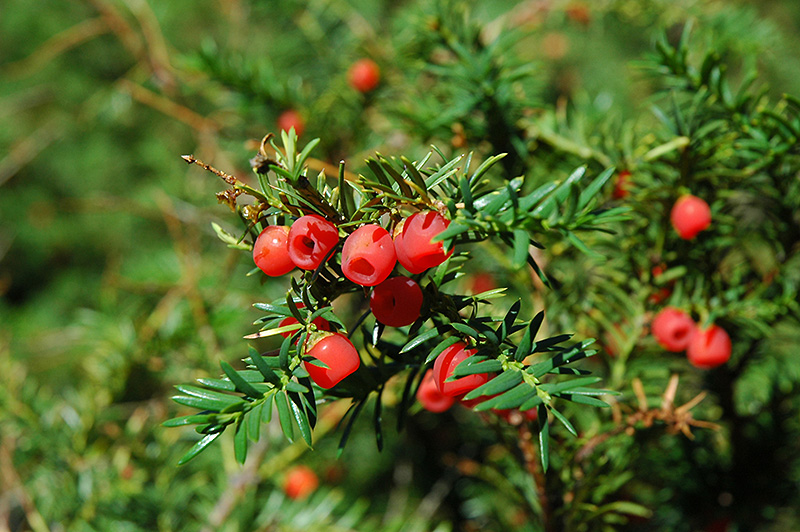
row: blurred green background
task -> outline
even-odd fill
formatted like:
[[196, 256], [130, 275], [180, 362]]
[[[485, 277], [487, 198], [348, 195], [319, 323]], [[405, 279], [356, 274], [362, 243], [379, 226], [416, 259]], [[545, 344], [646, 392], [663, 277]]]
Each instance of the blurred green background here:
[[[211, 221], [236, 231], [230, 211], [214, 197], [223, 187], [216, 177], [179, 159], [188, 153], [249, 182], [248, 162], [264, 133], [277, 131], [276, 119], [284, 109], [298, 109], [307, 123], [301, 140], [323, 139], [314, 157], [333, 164], [344, 158], [355, 172], [370, 153], [421, 155], [431, 142], [455, 146], [459, 133], [446, 127], [420, 132], [407, 118], [414, 108], [431, 10], [425, 1], [314, 0], [309, 2], [104, 0], [56, 2], [5, 0], [0, 7], [0, 445], [0, 530], [406, 530], [463, 529], [486, 508], [460, 509], [452, 497], [453, 471], [435, 463], [411, 482], [409, 468], [452, 446], [442, 431], [458, 422], [491, 439], [491, 430], [460, 412], [445, 422], [423, 416], [405, 434], [390, 433], [387, 450], [378, 454], [368, 422], [358, 428], [342, 458], [336, 461], [337, 436], [321, 437], [330, 426], [319, 429], [317, 452], [283, 442], [273, 426], [244, 472], [234, 461], [229, 437], [183, 468], [174, 465], [194, 440], [192, 432], [159, 427], [180, 409], [169, 401], [172, 385], [219, 373], [218, 360], [237, 361], [246, 354], [242, 336], [254, 331], [252, 302], [272, 299], [284, 290], [279, 284], [262, 284], [245, 274], [252, 268], [247, 255], [228, 249], [214, 236]], [[775, 93], [800, 94], [800, 4], [794, 0], [713, 1], [709, 0], [587, 0], [479, 3], [472, 12], [491, 34], [511, 25], [529, 32], [516, 51], [538, 65], [535, 79], [544, 108], [564, 98], [587, 99], [628, 119], [646, 110], [651, 87], [631, 63], [650, 52], [655, 35], [695, 17], [731, 49], [755, 59]], [[323, 488], [307, 503], [288, 501], [278, 488], [286, 467], [297, 460], [311, 463], [322, 477]], [[347, 67], [364, 55], [379, 62], [384, 80], [376, 92], [363, 96], [347, 86]]]

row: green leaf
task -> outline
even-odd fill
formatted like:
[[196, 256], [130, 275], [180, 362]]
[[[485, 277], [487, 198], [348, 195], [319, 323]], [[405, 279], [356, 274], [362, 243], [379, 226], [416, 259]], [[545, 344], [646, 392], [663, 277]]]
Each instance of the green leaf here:
[[244, 417], [240, 417], [236, 425], [234, 436], [234, 451], [235, 459], [241, 464], [243, 464], [246, 458], [248, 442], [247, 435], [247, 423], [244, 422]]
[[542, 390], [552, 394], [569, 391], [575, 388], [579, 388], [589, 384], [593, 384], [601, 381], [601, 377], [590, 377], [582, 377], [571, 379], [557, 383], [546, 383], [539, 386]]
[[289, 402], [285, 393], [280, 392], [275, 395], [275, 402], [279, 417], [280, 424], [284, 434], [288, 441], [293, 442], [294, 440], [294, 434], [292, 420], [292, 415], [290, 411]]
[[293, 314], [288, 308], [267, 303], [254, 303], [253, 307], [260, 310], [274, 314], [276, 314], [287, 317], [293, 317]]
[[541, 459], [544, 473], [547, 472], [549, 465], [549, 435], [548, 410], [544, 404], [538, 406], [537, 410], [539, 427], [539, 440]]
[[189, 396], [177, 396], [173, 397], [174, 402], [201, 409], [216, 410], [221, 410], [233, 405], [244, 404], [245, 401], [240, 397], [204, 389], [189, 385], [179, 385], [175, 388]]
[[495, 395], [509, 390], [521, 382], [524, 378], [519, 370], [508, 370], [484, 384], [466, 394], [465, 399], [475, 399], [479, 397]]
[[299, 393], [306, 393], [309, 389], [305, 386], [294, 381], [289, 381], [286, 385], [285, 389], [290, 392]]
[[513, 232], [513, 245], [512, 268], [517, 269], [521, 269], [526, 263], [529, 252], [530, 240], [528, 231], [521, 229], [515, 229]]
[[253, 398], [258, 399], [263, 397], [263, 393], [257, 390], [249, 383], [228, 363], [221, 360], [220, 365], [224, 372], [235, 386], [236, 386], [237, 390]]
[[565, 416], [558, 411], [554, 408], [550, 406], [549, 410], [554, 416], [557, 420], [561, 422], [565, 427], [573, 436], [577, 437], [577, 432], [574, 427]]
[[182, 465], [190, 461], [211, 444], [215, 440], [220, 436], [222, 432], [215, 432], [217, 433], [208, 434], [199, 441], [178, 461], [178, 465]]
[[485, 373], [493, 373], [501, 371], [503, 367], [502, 363], [498, 360], [485, 360], [486, 357], [482, 356], [471, 356], [459, 363], [453, 371], [448, 380], [469, 375]]
[[530, 355], [533, 345], [533, 341], [544, 319], [544, 311], [540, 311], [531, 321], [526, 329], [522, 339], [517, 347], [514, 357], [516, 361], [520, 362]]
[[416, 166], [411, 161], [404, 157], [400, 158], [404, 165], [405, 170], [407, 171], [412, 180], [417, 186], [421, 191], [427, 192], [428, 188], [426, 184], [424, 179]]
[[450, 324], [452, 328], [464, 334], [473, 338], [480, 336], [479, 332], [474, 328], [466, 324], [457, 322], [454, 322]]
[[262, 411], [264, 407], [265, 402], [260, 402], [246, 414], [246, 420], [248, 424], [247, 430], [248, 436], [252, 441], [257, 442], [260, 438], [260, 432], [262, 415]]
[[267, 362], [254, 348], [250, 352], [250, 359], [252, 363], [262, 375], [266, 381], [276, 387], [280, 387], [280, 379], [274, 371], [269, 366]]
[[510, 390], [502, 394], [487, 400], [474, 407], [476, 411], [482, 411], [494, 408], [501, 409], [517, 408], [533, 397], [537, 396], [536, 389], [527, 383], [521, 382]]
[[345, 446], [351, 432], [356, 419], [367, 401], [363, 399], [352, 404], [345, 416], [345, 418], [349, 412], [350, 416], [345, 426], [338, 446], [337, 455], [340, 456]]
[[410, 351], [429, 340], [433, 339], [440, 335], [443, 331], [440, 332], [436, 327], [427, 331], [417, 336], [405, 344], [400, 351], [401, 354]]
[[578, 209], [582, 210], [586, 207], [593, 197], [595, 197], [609, 180], [615, 171], [614, 166], [605, 170], [598, 175], [581, 193], [578, 200]]
[[307, 445], [310, 447], [312, 446], [312, 437], [310, 424], [299, 394], [290, 394], [291, 398], [289, 402], [295, 419], [302, 436]]
[[446, 338], [437, 344], [428, 356], [427, 356], [424, 364], [427, 365], [436, 359], [444, 350], [462, 340], [456, 336], [452, 336]]
[[554, 393], [553, 396], [561, 398], [575, 403], [584, 404], [597, 407], [611, 407], [608, 403], [591, 396], [577, 394], [563, 393]]

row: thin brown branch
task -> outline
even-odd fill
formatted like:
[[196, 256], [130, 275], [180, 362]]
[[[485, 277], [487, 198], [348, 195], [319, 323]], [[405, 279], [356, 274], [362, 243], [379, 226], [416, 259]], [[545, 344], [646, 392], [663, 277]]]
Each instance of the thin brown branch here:
[[69, 28], [58, 33], [51, 37], [34, 50], [30, 55], [6, 66], [6, 75], [12, 78], [25, 77], [31, 75], [54, 59], [73, 48], [98, 36], [109, 32], [110, 28], [102, 17], [97, 17], [80, 22]]
[[227, 183], [231, 185], [236, 185], [238, 182], [236, 178], [209, 165], [197, 159], [192, 155], [184, 155], [180, 157], [189, 164], [195, 164], [216, 175], [222, 179]]
[[0, 187], [18, 172], [22, 168], [29, 163], [64, 133], [64, 127], [56, 124], [56, 120], [52, 120], [37, 129], [30, 135], [16, 143], [5, 157], [0, 160]]
[[33, 532], [49, 532], [49, 528], [45, 520], [39, 512], [33, 500], [27, 492], [23, 483], [13, 463], [13, 448], [14, 442], [9, 438], [3, 438], [0, 448], [0, 473], [2, 480], [3, 493], [16, 493], [26, 518], [28, 524]]
[[118, 83], [119, 88], [124, 92], [128, 93], [133, 99], [181, 122], [186, 124], [196, 131], [200, 132], [213, 131], [219, 130], [221, 126], [214, 121], [201, 115], [190, 109], [127, 79], [121, 79]]

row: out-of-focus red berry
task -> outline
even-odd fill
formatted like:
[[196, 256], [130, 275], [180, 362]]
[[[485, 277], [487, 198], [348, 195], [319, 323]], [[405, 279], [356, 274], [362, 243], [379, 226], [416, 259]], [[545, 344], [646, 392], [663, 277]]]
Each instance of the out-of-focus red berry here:
[[432, 242], [432, 239], [447, 228], [450, 222], [437, 212], [430, 211], [416, 213], [401, 222], [395, 230], [394, 239], [394, 245], [397, 255], [397, 260], [411, 273], [421, 273], [430, 268], [440, 265], [453, 253], [452, 249], [445, 254], [442, 242]]
[[288, 248], [288, 242], [289, 228], [285, 226], [276, 226], [272, 225], [265, 228], [259, 235], [254, 243], [253, 250], [253, 258], [256, 266], [269, 276], [280, 276], [285, 274], [292, 270], [295, 266], [289, 255]]
[[331, 222], [318, 215], [312, 214], [301, 217], [292, 224], [288, 237], [288, 253], [293, 263], [298, 267], [305, 270], [314, 270], [321, 264], [330, 250], [339, 243], [339, 235], [336, 226]]
[[486, 272], [477, 273], [472, 276], [469, 282], [469, 292], [474, 295], [498, 288], [497, 283], [493, 275]]
[[288, 131], [293, 127], [297, 136], [301, 136], [305, 129], [305, 123], [300, 113], [293, 109], [289, 109], [280, 114], [277, 120], [277, 123], [279, 130]]
[[[666, 300], [672, 293], [672, 288], [667, 286], [663, 286], [661, 287], [654, 287], [655, 291], [648, 297], [648, 301], [653, 304], [656, 305]], [[656, 265], [651, 269], [652, 277], [654, 279], [659, 277], [666, 269], [664, 265]]]
[[321, 332], [310, 343], [305, 355], [315, 358], [328, 367], [321, 367], [308, 361], [304, 362], [305, 368], [314, 382], [319, 386], [326, 389], [331, 388], [358, 369], [360, 365], [360, 358], [356, 349], [350, 340], [343, 333]]
[[396, 256], [394, 247], [390, 234], [383, 228], [374, 224], [369, 224], [356, 229], [345, 241], [342, 251], [342, 272], [350, 281], [363, 286], [375, 286], [381, 283], [389, 277], [396, 263]]
[[622, 199], [630, 195], [630, 183], [631, 173], [626, 170], [622, 170], [619, 174], [615, 183], [612, 195], [613, 199]]
[[696, 329], [695, 323], [689, 315], [682, 311], [671, 307], [667, 307], [658, 313], [654, 319], [651, 326], [651, 330], [658, 343], [663, 347], [669, 351], [676, 352], [682, 351], [686, 349]]
[[731, 340], [727, 332], [717, 325], [712, 325], [706, 329], [697, 329], [690, 341], [687, 348], [687, 357], [690, 363], [699, 368], [704, 369], [710, 369], [721, 365], [725, 363], [730, 359], [732, 346]]
[[401, 327], [413, 323], [419, 316], [423, 301], [422, 291], [415, 281], [407, 277], [399, 276], [390, 278], [375, 286], [370, 296], [370, 308], [377, 321], [386, 325], [394, 327]]
[[697, 234], [709, 227], [711, 220], [711, 211], [709, 205], [702, 199], [691, 194], [687, 194], [678, 199], [671, 210], [670, 219], [673, 226], [676, 231], [681, 238], [689, 240], [694, 238]]
[[290, 498], [296, 500], [304, 500], [314, 492], [319, 487], [319, 481], [315, 471], [304, 465], [296, 465], [288, 470], [284, 480], [283, 487], [284, 493]]
[[358, 91], [364, 93], [369, 92], [376, 88], [380, 81], [380, 69], [374, 61], [368, 58], [362, 58], [353, 63], [348, 72], [348, 80], [351, 86]]
[[433, 369], [434, 380], [440, 392], [446, 396], [454, 397], [465, 394], [487, 382], [490, 377], [488, 373], [475, 374], [462, 377], [455, 380], [446, 382], [456, 368], [461, 362], [478, 351], [475, 349], [467, 349], [467, 345], [463, 342], [457, 342], [444, 350], [436, 359]]
[[588, 27], [591, 22], [591, 13], [588, 6], [582, 2], [576, 2], [569, 5], [565, 10], [566, 16], [572, 21]]
[[423, 407], [425, 409], [432, 412], [439, 413], [446, 411], [453, 405], [456, 399], [452, 397], [444, 395], [440, 392], [434, 380], [432, 369], [428, 369], [424, 376], [416, 395], [417, 399]]

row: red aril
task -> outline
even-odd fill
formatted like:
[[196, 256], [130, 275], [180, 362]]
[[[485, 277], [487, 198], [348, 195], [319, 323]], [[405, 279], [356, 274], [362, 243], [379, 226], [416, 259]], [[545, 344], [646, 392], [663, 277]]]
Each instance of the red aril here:
[[430, 268], [440, 265], [453, 253], [452, 249], [445, 254], [442, 242], [432, 242], [432, 239], [447, 228], [450, 222], [437, 212], [427, 211], [413, 214], [398, 225], [394, 235], [394, 245], [397, 255], [397, 259], [405, 269], [414, 274], [421, 273]]
[[710, 369], [726, 363], [730, 359], [732, 346], [730, 337], [726, 331], [717, 325], [712, 325], [705, 329], [698, 328], [692, 337], [687, 348], [687, 357], [690, 363], [699, 368], [704, 369]]
[[360, 357], [355, 347], [349, 339], [343, 333], [321, 332], [315, 334], [310, 338], [306, 355], [318, 360], [328, 367], [322, 367], [309, 361], [304, 362], [305, 368], [314, 382], [319, 386], [326, 389], [331, 388], [358, 369], [360, 365]]
[[305, 124], [303, 119], [299, 113], [295, 110], [289, 109], [280, 114], [277, 121], [278, 129], [289, 132], [293, 127], [297, 136], [301, 136], [305, 128]]
[[290, 498], [296, 500], [301, 500], [305, 499], [313, 493], [319, 486], [319, 481], [315, 471], [304, 465], [296, 465], [288, 470], [284, 480], [283, 487], [284, 493]]
[[370, 296], [370, 308], [377, 321], [387, 326], [400, 327], [413, 323], [419, 316], [423, 301], [422, 291], [417, 283], [408, 277], [399, 276], [390, 278], [375, 286]]
[[364, 93], [369, 92], [376, 88], [380, 81], [380, 70], [377, 64], [372, 59], [364, 58], [356, 61], [350, 68], [348, 72], [348, 80], [351, 86], [360, 92]]
[[310, 214], [301, 217], [292, 224], [288, 237], [288, 248], [289, 256], [294, 264], [298, 267], [305, 270], [314, 270], [321, 264], [332, 248], [338, 244], [339, 240], [338, 230], [333, 223], [318, 215]]
[[663, 347], [669, 351], [676, 352], [682, 351], [686, 349], [696, 329], [695, 323], [689, 315], [675, 308], [667, 307], [658, 313], [653, 320], [651, 330], [658, 343]]
[[631, 173], [626, 170], [622, 170], [619, 174], [615, 183], [612, 195], [613, 199], [623, 199], [630, 195], [630, 183]]
[[425, 409], [432, 412], [439, 413], [446, 411], [453, 405], [456, 399], [452, 397], [444, 395], [440, 392], [433, 378], [433, 369], [428, 369], [419, 387], [416, 395], [417, 399], [423, 407]]
[[375, 286], [381, 283], [389, 277], [396, 263], [395, 249], [390, 234], [383, 228], [374, 224], [369, 224], [356, 229], [345, 241], [342, 251], [342, 271], [346, 278], [357, 284], [364, 286]]
[[678, 199], [671, 210], [670, 219], [674, 228], [682, 239], [692, 239], [700, 232], [708, 228], [711, 222], [711, 213], [709, 205], [702, 199], [693, 195], [687, 194]]
[[477, 352], [477, 349], [467, 349], [467, 345], [463, 342], [457, 342], [444, 350], [436, 359], [433, 369], [434, 380], [440, 392], [447, 396], [454, 397], [465, 394], [487, 382], [490, 378], [489, 374], [484, 373], [465, 376], [452, 381], [447, 381], [455, 369], [461, 362]]
[[270, 225], [263, 230], [256, 239], [253, 246], [253, 258], [256, 266], [269, 276], [280, 276], [285, 274], [292, 270], [295, 266], [290, 257], [288, 251], [288, 242], [289, 228], [285, 226], [278, 226]]

